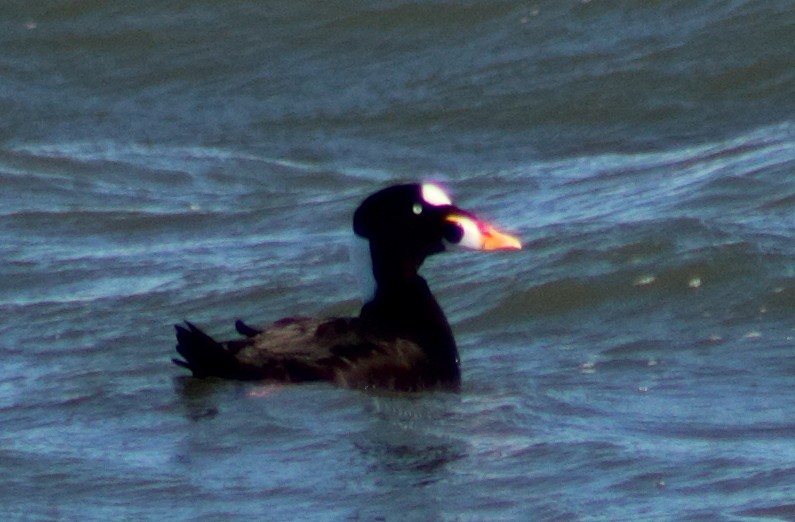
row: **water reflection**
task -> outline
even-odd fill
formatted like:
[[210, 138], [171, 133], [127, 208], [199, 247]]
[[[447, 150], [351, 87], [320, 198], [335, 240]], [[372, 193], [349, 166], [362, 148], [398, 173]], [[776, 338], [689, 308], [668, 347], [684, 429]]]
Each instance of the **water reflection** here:
[[335, 505], [348, 520], [389, 520], [400, 513], [421, 514], [423, 520], [443, 519], [450, 506], [439, 502], [462, 480], [456, 466], [469, 457], [471, 449], [460, 429], [460, 395], [448, 393], [408, 394], [376, 394], [335, 388], [324, 384], [284, 386], [267, 393], [260, 393], [264, 385], [185, 377], [174, 379], [174, 387], [186, 424], [173, 461], [192, 476], [198, 474], [208, 481], [229, 481], [232, 476], [248, 491], [259, 491], [266, 506], [318, 501]]
[[367, 481], [380, 494], [372, 495], [372, 502], [367, 511], [372, 515], [378, 514], [387, 516], [410, 509], [413, 513], [422, 513], [427, 520], [441, 519], [443, 507], [438, 500], [441, 493], [454, 478], [453, 465], [467, 456], [468, 448], [465, 442], [446, 433], [445, 421], [452, 417], [451, 412], [461, 399], [455, 394], [422, 394], [418, 396], [371, 396], [365, 410], [371, 419], [364, 429], [353, 438], [353, 444], [363, 459], [367, 474]]
[[176, 393], [185, 412], [185, 417], [193, 421], [197, 421], [214, 418], [218, 415], [219, 409], [214, 398], [217, 394], [218, 383], [214, 380], [201, 379], [197, 379], [187, 376], [182, 376], [174, 379], [174, 385]]

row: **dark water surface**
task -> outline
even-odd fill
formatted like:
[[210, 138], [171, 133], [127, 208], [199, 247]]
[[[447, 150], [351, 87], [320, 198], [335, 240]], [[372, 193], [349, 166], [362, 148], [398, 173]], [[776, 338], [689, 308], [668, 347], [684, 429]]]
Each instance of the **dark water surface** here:
[[[0, 520], [795, 520], [795, 11], [790, 1], [688, 1], [250, 2], [2, 1], [0, 14]], [[527, 247], [519, 253], [456, 253], [430, 260], [424, 271], [454, 326], [462, 356], [464, 385], [461, 394], [377, 395], [313, 385], [278, 389], [252, 384], [192, 381], [172, 365], [173, 323], [188, 317], [219, 336], [231, 334], [236, 316], [262, 323], [288, 314], [355, 314], [358, 292], [348, 266], [349, 215], [363, 196], [390, 183], [416, 179], [444, 181], [462, 204], [519, 233]]]

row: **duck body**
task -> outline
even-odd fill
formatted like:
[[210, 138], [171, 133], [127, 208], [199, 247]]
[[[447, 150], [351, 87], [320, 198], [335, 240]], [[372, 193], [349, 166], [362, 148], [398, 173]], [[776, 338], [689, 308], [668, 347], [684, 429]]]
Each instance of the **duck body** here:
[[[189, 368], [196, 377], [213, 376], [243, 380], [262, 380], [289, 383], [329, 381], [341, 387], [365, 389], [390, 389], [404, 391], [417, 391], [425, 389], [456, 389], [461, 381], [458, 353], [450, 327], [435, 300], [424, 299], [430, 292], [424, 280], [419, 277], [415, 288], [404, 288], [403, 305], [414, 301], [415, 307], [398, 307], [406, 313], [396, 313], [395, 304], [382, 306], [378, 296], [364, 307], [359, 317], [312, 318], [308, 317], [283, 318], [262, 329], [252, 327], [240, 321], [236, 321], [236, 328], [243, 338], [224, 342], [217, 342], [191, 323], [176, 325], [178, 342], [177, 350], [190, 365], [175, 359], [176, 364]], [[400, 318], [392, 322], [383, 322], [377, 319], [384, 316]], [[425, 350], [422, 346], [433, 346], [434, 350]]]
[[417, 391], [429, 389], [457, 389], [460, 384], [459, 356], [451, 328], [442, 310], [418, 270], [427, 256], [445, 251], [447, 242], [487, 250], [520, 248], [518, 240], [494, 229], [454, 206], [442, 190], [431, 184], [410, 184], [387, 188], [367, 198], [354, 214], [354, 233], [368, 242], [375, 289], [371, 298], [365, 302], [358, 317], [316, 319], [305, 317], [284, 318], [263, 329], [253, 328], [240, 321], [235, 324], [241, 338], [224, 342], [216, 341], [192, 324], [177, 325], [177, 350], [184, 360], [174, 359], [175, 364], [191, 370], [195, 377], [211, 377], [291, 383], [326, 381], [348, 388]]

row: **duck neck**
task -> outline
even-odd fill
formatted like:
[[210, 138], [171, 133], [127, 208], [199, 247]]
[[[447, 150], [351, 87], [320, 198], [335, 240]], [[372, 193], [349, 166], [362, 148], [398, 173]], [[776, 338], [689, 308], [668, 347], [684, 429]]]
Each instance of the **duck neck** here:
[[376, 285], [375, 296], [363, 306], [360, 315], [362, 319], [373, 325], [385, 334], [398, 336], [416, 342], [425, 352], [433, 366], [433, 374], [440, 375], [443, 381], [456, 383], [460, 380], [459, 357], [451, 328], [441, 308], [431, 292], [425, 280], [416, 273], [423, 260], [397, 257], [379, 258], [377, 249], [372, 249], [374, 253], [373, 258], [374, 274]]

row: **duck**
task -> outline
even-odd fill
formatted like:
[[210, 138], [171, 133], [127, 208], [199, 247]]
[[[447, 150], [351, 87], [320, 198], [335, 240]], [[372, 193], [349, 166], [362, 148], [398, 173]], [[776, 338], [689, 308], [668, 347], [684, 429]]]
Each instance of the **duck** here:
[[370, 266], [364, 273], [371, 282], [369, 296], [365, 299], [358, 316], [317, 318], [299, 316], [280, 319], [263, 328], [252, 326], [238, 319], [234, 325], [240, 338], [218, 342], [189, 320], [175, 326], [179, 358], [171, 359], [177, 366], [190, 370], [193, 376], [289, 384], [326, 381], [345, 388], [419, 391], [435, 389], [458, 390], [461, 384], [460, 358], [451, 326], [419, 270], [427, 258], [459, 247], [478, 251], [520, 250], [522, 244], [517, 237], [497, 229], [471, 212], [455, 206], [447, 191], [438, 184], [425, 182], [389, 186], [366, 197], [353, 214], [353, 235], [364, 247], [364, 259]]

